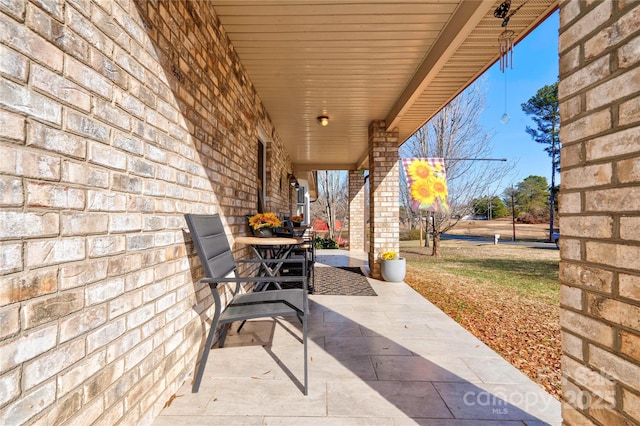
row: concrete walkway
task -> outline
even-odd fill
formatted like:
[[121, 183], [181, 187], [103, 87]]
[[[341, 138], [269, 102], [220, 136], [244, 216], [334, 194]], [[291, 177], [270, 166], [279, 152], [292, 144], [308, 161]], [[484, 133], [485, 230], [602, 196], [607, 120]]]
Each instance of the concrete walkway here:
[[[303, 364], [299, 322], [294, 317], [278, 320], [258, 320], [247, 323], [239, 335], [235, 332], [228, 337], [225, 348], [211, 351], [199, 393], [192, 395], [189, 382], [184, 384], [169, 407], [164, 409], [153, 424], [157, 426], [197, 425], [428, 425], [440, 426], [533, 425], [561, 425], [560, 403], [481, 342], [404, 283], [388, 283], [369, 279], [378, 296], [311, 296], [309, 330], [309, 395], [305, 397], [301, 390]], [[366, 266], [366, 255], [355, 256], [347, 251], [320, 251], [317, 266]]]

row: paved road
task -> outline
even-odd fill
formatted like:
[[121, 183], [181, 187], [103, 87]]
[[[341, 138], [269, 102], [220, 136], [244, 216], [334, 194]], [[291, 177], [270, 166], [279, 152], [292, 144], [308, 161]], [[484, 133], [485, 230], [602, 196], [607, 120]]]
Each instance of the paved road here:
[[[524, 246], [533, 248], [544, 249], [550, 249], [557, 250], [555, 243], [549, 242], [518, 241], [511, 241], [511, 236], [504, 238], [499, 239], [499, 245], [505, 244], [512, 245]], [[493, 238], [486, 237], [468, 236], [460, 235], [442, 234], [441, 238], [444, 240], [451, 240], [474, 241], [486, 243], [493, 243]]]

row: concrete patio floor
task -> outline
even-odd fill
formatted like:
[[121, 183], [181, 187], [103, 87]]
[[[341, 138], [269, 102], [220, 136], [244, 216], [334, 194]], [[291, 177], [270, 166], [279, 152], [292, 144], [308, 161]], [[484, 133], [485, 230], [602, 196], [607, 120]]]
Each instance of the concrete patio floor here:
[[[169, 407], [165, 408], [154, 422], [154, 426], [199, 425], [431, 425], [437, 426], [534, 425], [561, 425], [560, 403], [502, 358], [404, 283], [390, 283], [368, 279], [378, 296], [310, 296], [309, 345], [309, 396], [302, 394], [303, 364], [299, 322], [294, 318], [249, 321], [240, 333], [231, 333], [224, 348], [211, 351], [199, 393], [193, 395], [189, 382], [182, 385]], [[366, 266], [366, 254], [356, 255], [346, 251], [319, 251], [317, 266]]]

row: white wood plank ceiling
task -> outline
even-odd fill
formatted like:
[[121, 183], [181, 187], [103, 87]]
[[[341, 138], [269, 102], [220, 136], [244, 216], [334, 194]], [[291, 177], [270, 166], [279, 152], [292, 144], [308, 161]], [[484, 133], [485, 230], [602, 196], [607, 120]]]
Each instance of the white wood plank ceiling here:
[[[498, 37], [505, 29], [492, 13], [504, 0], [212, 0], [213, 7], [294, 162], [296, 171], [335, 169], [355, 170], [368, 167], [368, 127], [373, 119], [386, 119], [388, 128], [399, 127], [401, 144], [493, 63], [498, 59]], [[507, 29], [514, 31], [516, 40], [521, 39], [557, 7], [557, 0], [511, 0], [511, 11], [523, 5], [510, 19]], [[329, 126], [321, 127], [315, 119], [321, 115], [329, 115]]]

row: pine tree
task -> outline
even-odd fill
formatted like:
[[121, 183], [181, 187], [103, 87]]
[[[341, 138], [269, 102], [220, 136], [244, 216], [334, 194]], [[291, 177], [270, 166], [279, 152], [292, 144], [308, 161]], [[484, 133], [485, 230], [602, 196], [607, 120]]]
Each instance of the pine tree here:
[[555, 174], [558, 169], [560, 160], [560, 142], [559, 138], [560, 122], [560, 118], [558, 98], [558, 84], [557, 82], [552, 85], [546, 85], [538, 90], [537, 93], [521, 106], [526, 115], [530, 115], [537, 126], [536, 130], [527, 126], [526, 131], [532, 138], [536, 142], [547, 145], [544, 149], [550, 155], [552, 164], [551, 185], [549, 199], [549, 210], [550, 214], [549, 233], [549, 241], [552, 241], [555, 204]]

